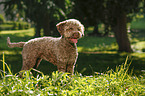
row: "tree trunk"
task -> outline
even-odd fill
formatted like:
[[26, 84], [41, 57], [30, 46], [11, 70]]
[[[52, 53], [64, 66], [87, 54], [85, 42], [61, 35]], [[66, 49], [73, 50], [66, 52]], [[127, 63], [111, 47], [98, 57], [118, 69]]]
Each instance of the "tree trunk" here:
[[44, 16], [43, 24], [43, 28], [44, 36], [49, 36], [53, 34], [51, 34], [50, 25], [49, 14], [47, 12]]
[[115, 37], [119, 47], [119, 51], [132, 52], [131, 46], [128, 36], [127, 32], [127, 28], [126, 24], [127, 22], [127, 18], [125, 12], [121, 12], [119, 16], [117, 18], [117, 23], [115, 27], [114, 28]]
[[40, 33], [41, 27], [37, 24], [36, 23], [35, 29], [35, 33], [34, 37], [40, 37], [41, 36]]

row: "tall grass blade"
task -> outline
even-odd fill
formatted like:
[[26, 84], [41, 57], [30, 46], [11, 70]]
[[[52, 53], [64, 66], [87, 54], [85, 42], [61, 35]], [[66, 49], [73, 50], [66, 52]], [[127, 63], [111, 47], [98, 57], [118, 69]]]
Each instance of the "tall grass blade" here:
[[5, 65], [4, 61], [5, 63], [4, 55], [4, 51], [3, 54], [3, 70], [4, 74], [3, 74], [5, 78]]
[[[4, 78], [6, 74], [6, 71], [5, 71], [7, 67], [9, 73], [10, 73], [11, 76], [12, 74], [11, 69], [9, 67], [7, 63], [5, 63], [5, 59], [4, 54], [3, 52], [3, 60], [1, 60], [3, 63], [3, 68]], [[1, 75], [3, 74], [1, 73], [0, 73]]]
[[[127, 73], [132, 62], [132, 60], [131, 60], [128, 66], [127, 65], [127, 61], [125, 62], [124, 67], [125, 70], [125, 67], [128, 67], [126, 69], [122, 79], [123, 80], [127, 74]], [[128, 57], [127, 55], [127, 59], [128, 61]], [[126, 66], [125, 66], [125, 65], [126, 65]]]
[[125, 67], [127, 65], [128, 57], [127, 55], [126, 60], [124, 66]]
[[44, 76], [43, 72], [37, 70], [33, 68], [29, 69], [32, 70], [41, 74], [42, 76], [43, 78]]
[[1, 72], [0, 70], [0, 74], [3, 79], [3, 77], [2, 70]]
[[12, 73], [8, 65], [7, 64], [6, 62], [5, 64], [10, 74], [11, 76], [12, 74]]

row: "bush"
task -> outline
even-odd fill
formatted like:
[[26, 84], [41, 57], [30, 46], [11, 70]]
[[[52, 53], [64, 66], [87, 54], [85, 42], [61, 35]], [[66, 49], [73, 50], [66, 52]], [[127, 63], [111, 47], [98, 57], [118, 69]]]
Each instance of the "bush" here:
[[13, 30], [18, 30], [19, 28], [19, 23], [18, 22], [14, 22]]
[[0, 30], [12, 30], [13, 26], [13, 25], [1, 24], [0, 26]]
[[17, 22], [7, 21], [7, 22], [0, 24], [0, 29], [3, 30], [20, 30], [29, 29], [31, 27], [30, 23], [24, 22]]
[[1, 13], [0, 16], [0, 24], [3, 23], [4, 23], [5, 19], [3, 15]]
[[25, 29], [29, 29], [30, 28], [30, 24], [26, 22], [19, 22], [19, 28], [20, 30], [23, 29], [21, 30]]

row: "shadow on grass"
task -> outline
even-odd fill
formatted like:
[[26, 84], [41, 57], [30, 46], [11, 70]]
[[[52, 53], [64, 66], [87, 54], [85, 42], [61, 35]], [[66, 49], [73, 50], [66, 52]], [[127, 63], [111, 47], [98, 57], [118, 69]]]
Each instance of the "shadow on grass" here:
[[[124, 64], [126, 59], [127, 55], [128, 54], [123, 55], [118, 53], [116, 54], [101, 53], [95, 54], [90, 54], [80, 53], [79, 56], [76, 68], [78, 72], [83, 72], [84, 75], [91, 75], [95, 72], [104, 72], [110, 69], [111, 69], [115, 70], [116, 66], [118, 66]], [[136, 75], [140, 75], [143, 73], [140, 71], [145, 69], [145, 65], [144, 62], [145, 62], [144, 58], [140, 58], [131, 56], [128, 55], [130, 57], [128, 61], [128, 65], [131, 61], [130, 70], [129, 68], [130, 72], [133, 68], [134, 72], [133, 70], [133, 76], [134, 74]]]
[[[127, 55], [114, 54], [100, 53], [91, 54], [87, 53], [79, 53], [79, 57], [76, 64], [75, 71], [76, 72], [82, 73], [84, 75], [93, 75], [95, 71], [96, 72], [100, 72], [98, 73], [104, 72], [110, 69], [111, 69], [115, 70], [116, 66], [118, 66], [124, 63], [126, 59]], [[19, 72], [22, 66], [22, 59], [20, 54], [16, 54], [18, 55], [5, 55], [5, 60], [6, 62], [10, 67], [13, 73], [15, 73]], [[145, 63], [144, 65], [145, 60], [143, 58], [131, 57], [130, 58], [128, 61], [128, 65], [132, 59], [131, 67], [130, 65], [130, 70], [134, 68], [134, 72], [133, 75], [142, 75], [141, 70], [144, 70], [145, 68]], [[50, 75], [51, 75], [52, 72], [57, 70], [57, 67], [52, 64], [48, 62], [43, 60], [40, 64], [38, 68], [38, 70], [39, 70], [45, 74]], [[2, 71], [2, 62], [0, 62], [0, 68]], [[1, 58], [2, 56], [2, 55], [0, 56]]]
[[140, 41], [145, 41], [145, 37], [144, 39], [145, 33], [145, 29], [143, 30], [132, 29], [131, 34], [132, 38], [136, 38]]
[[[127, 56], [127, 54], [125, 54], [123, 55], [116, 52], [117, 48], [116, 47], [115, 39], [110, 37], [101, 37], [103, 38], [97, 37], [85, 37], [81, 39], [80, 39], [78, 43], [78, 47], [83, 48], [81, 49], [86, 48], [86, 49], [80, 51], [78, 59], [76, 64], [75, 71], [76, 72], [82, 73], [84, 75], [93, 75], [95, 71], [96, 72], [104, 72], [107, 70], [117, 68], [115, 67], [124, 63]], [[10, 67], [13, 73], [16, 73], [20, 71], [22, 66], [22, 58], [20, 54], [22, 50], [22, 48], [8, 48], [6, 42], [6, 40], [8, 36], [10, 37], [12, 42], [28, 41], [28, 40], [32, 38], [33, 34], [33, 32], [27, 33], [23, 32], [25, 33], [4, 34], [2, 34], [0, 40], [0, 60], [2, 60], [2, 52], [5, 52], [5, 60], [6, 62]], [[141, 70], [145, 70], [145, 66], [144, 62], [145, 62], [144, 58], [134, 57], [132, 56], [128, 62], [130, 62], [132, 59], [132, 65], [131, 63], [130, 70], [133, 68], [134, 68], [134, 74], [140, 75], [141, 73], [142, 75]], [[57, 70], [57, 67], [50, 63], [46, 61], [42, 61], [39, 67], [38, 66], [38, 70], [42, 71], [45, 75], [46, 74], [50, 75], [52, 72]], [[112, 51], [110, 54], [108, 50], [114, 50], [115, 52], [113, 53]], [[0, 68], [2, 71], [2, 62], [0, 62]], [[100, 51], [105, 51], [103, 50], [107, 51], [108, 52], [104, 53]], [[140, 35], [138, 36], [142, 36], [139, 31], [138, 35], [139, 33]], [[140, 38], [142, 40], [143, 37], [137, 37]], [[92, 53], [87, 53], [87, 51], [89, 51]], [[136, 36], [137, 36], [136, 32], [135, 35]], [[101, 52], [96, 52], [99, 51]]]

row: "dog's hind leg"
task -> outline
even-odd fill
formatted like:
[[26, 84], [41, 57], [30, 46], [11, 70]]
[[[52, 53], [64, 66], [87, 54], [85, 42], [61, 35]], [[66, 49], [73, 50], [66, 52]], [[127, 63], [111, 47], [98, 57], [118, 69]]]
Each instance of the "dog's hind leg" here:
[[[39, 57], [36, 61], [36, 63], [33, 68], [36, 69], [37, 69], [42, 59], [40, 58]], [[38, 73], [34, 70], [31, 70], [31, 71], [33, 75], [33, 76], [37, 76]]]
[[39, 65], [42, 60], [43, 59], [39, 58], [36, 60], [36, 63], [34, 67], [33, 68], [37, 69]]
[[19, 74], [20, 74], [20, 77], [24, 77], [22, 75], [24, 71], [28, 70], [34, 67], [36, 63], [36, 61], [37, 59], [30, 57], [32, 58], [23, 59], [23, 64], [21, 70]]
[[22, 70], [28, 70], [34, 67], [36, 63], [36, 59], [32, 58], [26, 58], [28, 59], [23, 59], [23, 63], [21, 71]]

